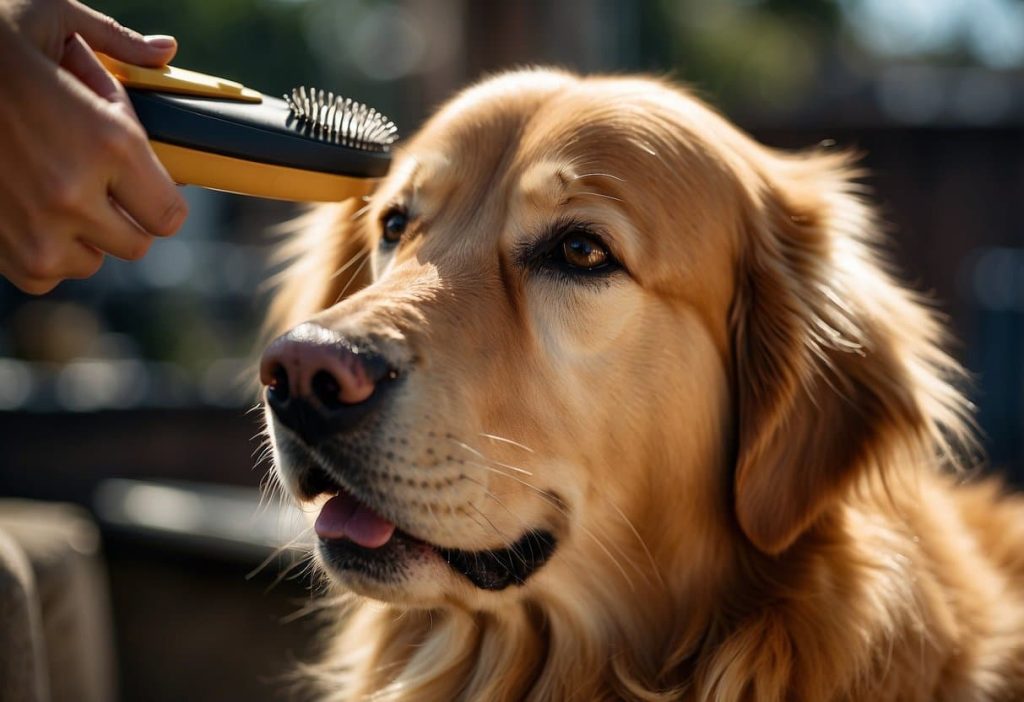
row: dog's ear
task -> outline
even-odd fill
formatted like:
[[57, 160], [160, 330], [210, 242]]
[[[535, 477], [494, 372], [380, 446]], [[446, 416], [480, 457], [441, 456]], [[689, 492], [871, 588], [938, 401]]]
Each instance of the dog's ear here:
[[338, 302], [369, 284], [372, 278], [368, 232], [364, 220], [365, 204], [362, 198], [352, 198], [343, 202], [317, 206], [288, 226], [287, 241], [281, 248], [280, 259], [284, 267], [276, 280], [274, 301], [268, 314], [268, 327], [271, 334], [277, 335]]
[[[734, 487], [735, 512], [744, 534], [762, 553], [777, 554], [789, 547], [826, 509], [859, 472], [875, 465], [891, 437], [920, 435], [927, 422], [921, 413], [912, 364], [919, 360], [923, 370], [930, 360], [915, 359], [913, 345], [930, 344], [936, 330], [930, 316], [880, 268], [869, 248], [875, 226], [870, 211], [853, 192], [844, 158], [822, 154], [798, 158], [771, 156], [780, 160], [767, 171], [777, 178], [755, 196], [747, 228], [731, 320], [735, 355], [735, 392], [738, 409], [738, 448]], [[936, 359], [945, 358], [937, 348], [922, 347]]]

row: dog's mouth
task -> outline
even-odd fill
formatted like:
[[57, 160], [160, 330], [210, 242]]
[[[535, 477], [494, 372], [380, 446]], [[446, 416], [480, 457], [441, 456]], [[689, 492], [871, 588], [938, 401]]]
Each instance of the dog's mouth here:
[[503, 548], [474, 551], [438, 546], [409, 534], [323, 472], [318, 478], [320, 489], [315, 496], [329, 495], [320, 510], [314, 528], [322, 555], [329, 566], [340, 571], [354, 571], [378, 580], [387, 581], [399, 580], [412, 561], [438, 557], [454, 571], [480, 589], [497, 591], [515, 585], [521, 585], [550, 558], [556, 547], [556, 539], [551, 532], [540, 529], [528, 531], [515, 542]]

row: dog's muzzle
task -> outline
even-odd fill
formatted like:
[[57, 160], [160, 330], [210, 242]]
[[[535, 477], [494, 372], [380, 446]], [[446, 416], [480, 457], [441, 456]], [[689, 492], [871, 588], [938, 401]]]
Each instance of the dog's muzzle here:
[[291, 446], [292, 454], [302, 456], [287, 467], [298, 500], [311, 500], [327, 495], [314, 526], [323, 560], [335, 570], [357, 572], [380, 582], [400, 582], [411, 562], [429, 557], [439, 560], [481, 590], [500, 590], [523, 583], [549, 559], [558, 544], [553, 533], [543, 529], [528, 529], [514, 542], [494, 549], [470, 551], [431, 544], [398, 527], [402, 514], [388, 509], [386, 497], [379, 487], [368, 487], [367, 476], [374, 473], [352, 447], [366, 442], [375, 429], [388, 421], [386, 397], [401, 383], [402, 375], [368, 344], [355, 341], [313, 323], [305, 323], [270, 343], [261, 360], [260, 377], [266, 389], [266, 401], [276, 421], [288, 429], [302, 446]]

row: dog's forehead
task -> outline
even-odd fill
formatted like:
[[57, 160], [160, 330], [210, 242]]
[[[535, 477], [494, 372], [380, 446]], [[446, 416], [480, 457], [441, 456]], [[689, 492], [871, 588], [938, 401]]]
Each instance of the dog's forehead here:
[[434, 212], [445, 209], [450, 217], [454, 210], [467, 208], [478, 215], [494, 201], [526, 204], [550, 210], [581, 191], [615, 190], [614, 184], [627, 181], [621, 173], [645, 169], [658, 154], [636, 129], [623, 129], [620, 123], [564, 105], [539, 119], [535, 103], [530, 110], [520, 103], [504, 101], [493, 107], [487, 103], [450, 114], [447, 121], [428, 126], [403, 152], [390, 178], [393, 187], [403, 192], [415, 210]]
[[400, 152], [389, 180], [391, 187], [404, 190], [418, 200], [451, 206], [449, 199], [454, 192], [460, 200], [472, 200], [499, 187], [496, 177], [507, 173], [510, 160], [522, 141], [526, 125], [542, 104], [557, 90], [575, 80], [571, 76], [554, 71], [536, 71], [504, 76], [489, 80], [465, 91], [446, 105], [426, 123]]
[[[442, 109], [404, 148], [379, 201], [399, 200], [423, 221], [428, 247], [490, 255], [484, 246], [500, 240], [510, 245], [545, 230], [561, 217], [595, 223], [610, 232], [629, 259], [673, 260], [673, 269], [698, 267], [704, 250], [720, 246], [718, 230], [726, 228], [722, 214], [736, 210], [727, 201], [735, 191], [730, 181], [737, 169], [728, 167], [722, 146], [734, 137], [718, 116], [687, 94], [653, 80], [583, 79], [545, 74], [538, 87], [531, 83], [537, 76], [529, 73], [509, 83], [500, 79], [474, 88]], [[672, 224], [672, 237], [656, 240], [668, 223]]]

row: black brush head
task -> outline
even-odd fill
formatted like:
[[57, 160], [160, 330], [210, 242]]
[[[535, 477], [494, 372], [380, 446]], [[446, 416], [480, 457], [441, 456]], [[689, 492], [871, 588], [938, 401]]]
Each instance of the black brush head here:
[[353, 100], [324, 90], [308, 89], [304, 85], [283, 96], [299, 126], [305, 135], [341, 145], [368, 151], [387, 152], [398, 137], [397, 127], [392, 121], [375, 109]]
[[131, 87], [128, 92], [139, 118], [151, 139], [200, 151], [269, 164], [355, 177], [381, 177], [387, 173], [391, 161], [390, 146], [397, 138], [396, 126], [378, 112], [359, 103], [323, 93], [299, 89], [293, 92], [299, 99], [283, 100], [266, 96], [258, 103], [171, 94]]

